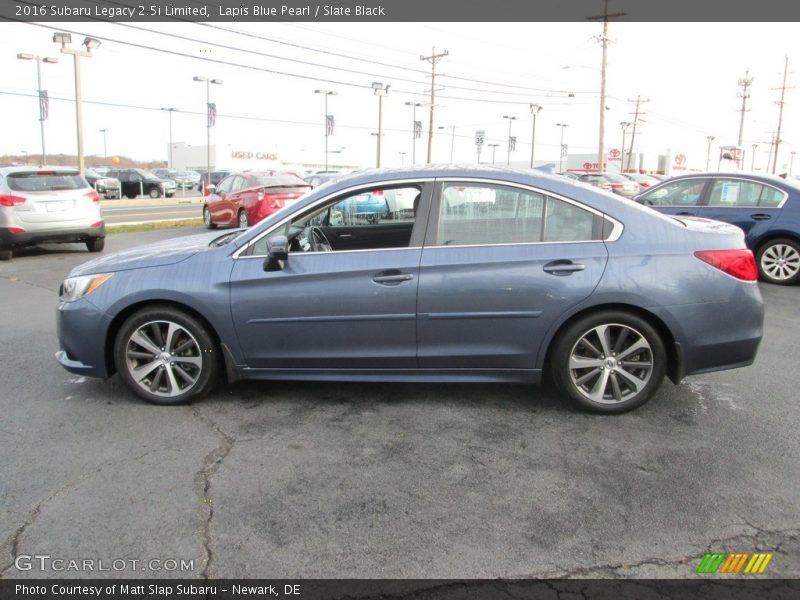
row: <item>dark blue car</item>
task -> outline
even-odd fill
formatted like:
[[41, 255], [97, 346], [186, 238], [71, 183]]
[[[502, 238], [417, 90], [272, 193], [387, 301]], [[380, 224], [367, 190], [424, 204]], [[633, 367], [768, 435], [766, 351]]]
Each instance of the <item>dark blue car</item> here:
[[760, 276], [767, 282], [788, 285], [800, 281], [800, 182], [767, 175], [735, 173], [706, 173], [676, 177], [662, 183], [637, 196], [636, 200], [666, 214], [703, 217], [722, 221], [736, 225], [744, 231], [746, 244], [755, 254]]
[[[685, 375], [745, 366], [753, 363], [762, 335], [763, 308], [754, 260], [740, 229], [717, 221], [667, 217], [641, 205], [556, 176], [494, 168], [427, 167], [418, 169], [362, 172], [322, 186], [248, 230], [191, 236], [108, 255], [73, 269], [61, 287], [58, 310], [59, 362], [72, 373], [105, 378], [117, 373], [135, 394], [152, 403], [175, 404], [201, 398], [219, 379], [538, 383], [548, 371], [563, 394], [587, 410], [616, 414], [642, 405], [657, 391], [665, 375], [677, 384]], [[386, 221], [342, 220], [340, 208], [378, 191], [403, 199], [408, 206]]]

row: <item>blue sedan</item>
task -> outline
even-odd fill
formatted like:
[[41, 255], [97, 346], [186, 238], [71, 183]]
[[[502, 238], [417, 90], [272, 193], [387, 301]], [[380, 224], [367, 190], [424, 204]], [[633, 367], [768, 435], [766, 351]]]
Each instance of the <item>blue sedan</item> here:
[[736, 173], [703, 173], [673, 178], [637, 196], [636, 200], [663, 213], [681, 216], [697, 216], [732, 223], [745, 231], [745, 243], [755, 254], [761, 278], [770, 283], [788, 285], [800, 282], [800, 182], [767, 175]]
[[[547, 372], [565, 396], [587, 411], [618, 414], [644, 404], [667, 376], [676, 384], [686, 375], [745, 366], [753, 363], [762, 335], [763, 308], [754, 259], [739, 228], [709, 220], [667, 217], [638, 204], [556, 176], [493, 168], [448, 168], [364, 171], [323, 186], [247, 230], [191, 236], [105, 256], [73, 269], [61, 287], [58, 309], [59, 363], [72, 373], [105, 378], [117, 373], [134, 393], [153, 404], [176, 404], [202, 398], [220, 379], [539, 383]], [[411, 199], [410, 209], [389, 220], [343, 222], [338, 207], [377, 191]]]

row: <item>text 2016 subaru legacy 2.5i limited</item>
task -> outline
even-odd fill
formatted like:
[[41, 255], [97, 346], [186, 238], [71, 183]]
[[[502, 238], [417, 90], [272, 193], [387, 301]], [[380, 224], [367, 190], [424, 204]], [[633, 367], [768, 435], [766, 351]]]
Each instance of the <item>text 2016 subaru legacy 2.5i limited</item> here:
[[[640, 406], [652, 396], [666, 375], [676, 383], [685, 375], [745, 366], [753, 363], [762, 334], [763, 309], [752, 252], [746, 248], [740, 228], [704, 219], [669, 217], [605, 192], [555, 176], [491, 168], [426, 167], [408, 170], [364, 171], [322, 186], [250, 229], [185, 237], [108, 255], [75, 268], [62, 285], [58, 310], [59, 362], [71, 372], [99, 378], [119, 374], [134, 393], [153, 403], [174, 404], [200, 398], [220, 380], [253, 379], [449, 382], [539, 382], [548, 371], [560, 390], [584, 409], [614, 414]], [[413, 197], [413, 209], [392, 220], [345, 220], [335, 207], [353, 196], [391, 191]]]

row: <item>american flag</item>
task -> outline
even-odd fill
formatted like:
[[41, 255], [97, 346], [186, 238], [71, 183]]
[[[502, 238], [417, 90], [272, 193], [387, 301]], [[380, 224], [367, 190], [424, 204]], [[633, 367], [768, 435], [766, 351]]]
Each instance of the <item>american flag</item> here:
[[334, 115], [328, 114], [330, 115], [326, 115], [326, 136], [331, 136], [334, 132]]
[[509, 139], [509, 151], [514, 151], [516, 146], [516, 142], [517, 140], [516, 136], [510, 136]]
[[49, 99], [48, 94], [46, 90], [39, 90], [40, 112], [40, 119], [43, 121], [48, 119], [49, 113]]
[[208, 106], [208, 116], [207, 114], [208, 122], [208, 127], [213, 127], [215, 126], [217, 111], [215, 103], [208, 103], [207, 108]]
[[421, 137], [422, 127], [422, 122], [420, 121], [414, 121], [414, 138], [417, 139]]

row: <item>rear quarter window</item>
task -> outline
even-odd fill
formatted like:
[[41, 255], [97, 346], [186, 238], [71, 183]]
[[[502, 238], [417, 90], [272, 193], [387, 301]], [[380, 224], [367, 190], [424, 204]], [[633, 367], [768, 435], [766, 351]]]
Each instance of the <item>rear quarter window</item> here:
[[89, 187], [87, 182], [76, 172], [21, 172], [17, 173], [12, 173], [7, 176], [8, 187], [12, 190], [26, 192], [53, 191], [70, 190], [82, 189]]

